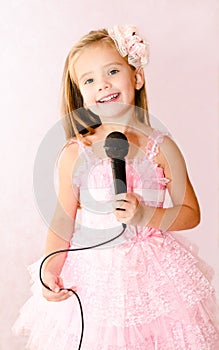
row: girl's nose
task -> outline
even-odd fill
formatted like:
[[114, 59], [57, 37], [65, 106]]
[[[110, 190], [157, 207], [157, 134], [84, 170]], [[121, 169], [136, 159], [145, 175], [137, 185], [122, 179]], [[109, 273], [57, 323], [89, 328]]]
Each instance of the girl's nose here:
[[103, 91], [101, 90], [109, 89], [111, 84], [110, 83], [107, 78], [100, 78], [98, 82], [98, 91]]

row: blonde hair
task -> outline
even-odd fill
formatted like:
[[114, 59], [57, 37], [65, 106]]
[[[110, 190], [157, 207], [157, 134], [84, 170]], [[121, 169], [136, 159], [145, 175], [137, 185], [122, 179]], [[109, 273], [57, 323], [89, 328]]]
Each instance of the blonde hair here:
[[[81, 135], [90, 134], [95, 133], [95, 128], [101, 125], [101, 121], [99, 117], [83, 107], [83, 99], [77, 84], [74, 72], [74, 64], [81, 52], [88, 46], [100, 42], [106, 43], [115, 48], [114, 42], [109, 35], [106, 29], [102, 29], [100, 30], [92, 31], [82, 37], [80, 41], [73, 46], [66, 59], [63, 73], [62, 84], [62, 89], [61, 112], [63, 119], [63, 124], [67, 140], [75, 136], [81, 139]], [[135, 90], [135, 97], [136, 115], [139, 121], [150, 125], [149, 120], [148, 106], [145, 86], [145, 82], [140, 90]], [[128, 62], [127, 57], [123, 58]], [[134, 67], [130, 66], [134, 69]]]

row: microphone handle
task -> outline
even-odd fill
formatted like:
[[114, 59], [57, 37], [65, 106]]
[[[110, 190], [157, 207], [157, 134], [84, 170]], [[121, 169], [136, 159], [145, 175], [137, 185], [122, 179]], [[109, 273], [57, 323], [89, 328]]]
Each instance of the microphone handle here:
[[111, 162], [112, 171], [114, 183], [115, 194], [125, 193], [127, 192], [126, 173], [126, 166], [125, 159], [121, 159], [113, 158], [112, 157]]

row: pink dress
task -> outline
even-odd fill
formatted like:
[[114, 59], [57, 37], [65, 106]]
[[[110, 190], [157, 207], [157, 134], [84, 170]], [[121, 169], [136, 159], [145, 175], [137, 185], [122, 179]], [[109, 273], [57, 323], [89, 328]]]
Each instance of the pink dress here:
[[[85, 327], [81, 350], [219, 350], [218, 314], [214, 290], [204, 272], [200, 259], [171, 232], [164, 232], [148, 227], [128, 226], [122, 237], [111, 244], [101, 248], [69, 253], [62, 271], [62, 275], [66, 287], [76, 285], [83, 306]], [[77, 223], [71, 247], [91, 245], [108, 239], [121, 232], [121, 225], [116, 220], [112, 210], [113, 188], [110, 159], [101, 160], [94, 155], [91, 147], [81, 145], [81, 164], [73, 180], [80, 190], [81, 208], [78, 212]], [[81, 322], [79, 304], [74, 296], [60, 303], [48, 302], [41, 295], [41, 285], [39, 281], [39, 262], [30, 267], [34, 282], [32, 289], [33, 295], [22, 308], [19, 317], [14, 326], [15, 333], [29, 333], [27, 348], [34, 350], [77, 350], [81, 332]], [[143, 159], [127, 160], [126, 165], [128, 191], [135, 192], [147, 205], [162, 207], [164, 202], [166, 185], [169, 180], [165, 178], [163, 169], [154, 162], [154, 158], [159, 151], [159, 145], [163, 140], [164, 134], [154, 130], [149, 139]]]

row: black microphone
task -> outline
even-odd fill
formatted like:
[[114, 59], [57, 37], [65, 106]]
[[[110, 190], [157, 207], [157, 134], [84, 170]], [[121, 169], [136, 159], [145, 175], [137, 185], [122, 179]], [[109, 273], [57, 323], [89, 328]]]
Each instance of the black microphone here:
[[125, 135], [123, 133], [115, 131], [111, 133], [106, 137], [104, 145], [104, 148], [107, 155], [111, 160], [112, 171], [114, 183], [115, 194], [126, 193], [127, 191], [126, 174], [125, 161], [125, 157], [128, 153], [129, 148], [129, 144], [127, 139]]

